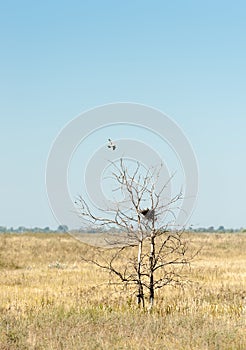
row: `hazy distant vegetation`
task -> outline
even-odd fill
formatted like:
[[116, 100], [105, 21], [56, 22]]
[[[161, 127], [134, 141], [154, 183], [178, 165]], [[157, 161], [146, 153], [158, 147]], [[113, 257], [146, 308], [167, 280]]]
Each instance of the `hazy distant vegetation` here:
[[[20, 226], [15, 228], [12, 227], [0, 226], [0, 233], [26, 233], [30, 232], [35, 233], [55, 233], [68, 232], [70, 228], [66, 225], [60, 225], [55, 229], [51, 229], [51, 228], [47, 226], [42, 228], [40, 227], [35, 227], [29, 228], [24, 226]], [[218, 233], [225, 233], [242, 232], [246, 232], [246, 229], [242, 227], [238, 228], [225, 228], [225, 227], [221, 225], [216, 228], [214, 226], [204, 227], [199, 227], [195, 228], [191, 226], [187, 230], [187, 232], [197, 232]], [[96, 233], [114, 231], [114, 232], [118, 230], [119, 229], [115, 228], [108, 230], [92, 227], [86, 227], [80, 229], [79, 232], [92, 233]]]

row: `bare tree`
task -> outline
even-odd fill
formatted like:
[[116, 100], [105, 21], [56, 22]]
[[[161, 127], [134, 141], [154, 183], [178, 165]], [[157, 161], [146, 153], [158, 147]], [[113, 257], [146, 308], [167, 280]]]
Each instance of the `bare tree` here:
[[[114, 169], [110, 177], [114, 186], [111, 192], [125, 195], [123, 200], [116, 198], [108, 208], [92, 210], [82, 195], [76, 200], [79, 215], [84, 222], [95, 227], [118, 228], [117, 234], [107, 233], [105, 239], [105, 247], [98, 248], [90, 255], [82, 257], [84, 261], [91, 262], [99, 267], [107, 270], [118, 279], [119, 283], [136, 288], [137, 303], [145, 308], [146, 291], [148, 296], [148, 310], [152, 309], [154, 303], [155, 291], [167, 285], [183, 285], [187, 280], [182, 271], [190, 262], [194, 255], [187, 255], [187, 243], [183, 237], [183, 228], [175, 227], [175, 212], [178, 208], [178, 204], [182, 199], [182, 192], [172, 197], [168, 196], [168, 186], [171, 180], [170, 178], [162, 185], [161, 172], [162, 166], [154, 169], [144, 169], [138, 162], [131, 171], [121, 158], [120, 163], [111, 163]], [[105, 248], [111, 248], [107, 252]]]

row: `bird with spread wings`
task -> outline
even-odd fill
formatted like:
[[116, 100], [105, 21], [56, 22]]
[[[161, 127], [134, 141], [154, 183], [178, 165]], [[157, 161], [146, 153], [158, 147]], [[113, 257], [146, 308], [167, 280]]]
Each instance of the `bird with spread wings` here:
[[107, 140], [109, 141], [108, 148], [109, 148], [113, 150], [117, 149], [116, 148], [116, 144], [110, 139]]

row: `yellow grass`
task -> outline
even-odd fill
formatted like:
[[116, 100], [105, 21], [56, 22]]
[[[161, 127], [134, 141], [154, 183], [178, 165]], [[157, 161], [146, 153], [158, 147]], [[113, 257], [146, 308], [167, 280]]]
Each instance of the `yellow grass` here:
[[115, 288], [104, 283], [108, 278], [107, 273], [82, 262], [80, 257], [90, 248], [67, 235], [35, 234], [16, 235], [2, 234], [0, 238], [0, 349], [108, 349], [144, 349], [173, 350], [204, 349], [229, 350], [246, 349], [246, 234], [189, 234], [188, 237], [193, 247], [203, 249], [192, 265], [189, 278], [194, 282], [184, 290], [173, 289], [168, 287], [159, 291], [156, 297], [156, 304], [153, 313], [149, 314], [137, 309], [134, 298], [121, 290], [117, 292]]

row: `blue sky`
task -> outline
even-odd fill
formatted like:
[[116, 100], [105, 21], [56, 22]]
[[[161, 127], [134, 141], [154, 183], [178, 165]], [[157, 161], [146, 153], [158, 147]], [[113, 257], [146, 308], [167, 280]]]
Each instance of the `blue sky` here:
[[246, 112], [245, 96], [246, 90], [246, 21], [246, 5], [244, 1], [152, 1], [46, 1], [13, 1], [0, 3], [0, 38], [1, 42], [0, 89], [1, 146], [0, 225], [8, 226], [58, 226], [49, 208], [45, 186], [45, 169], [47, 157], [53, 140], [64, 125], [81, 112], [99, 105], [114, 102], [135, 102], [152, 106], [161, 110], [175, 120], [188, 137], [195, 151], [199, 165], [199, 195], [191, 223], [199, 226], [222, 225], [229, 227], [246, 227], [245, 203], [246, 193], [245, 179], [246, 175], [245, 148]]

